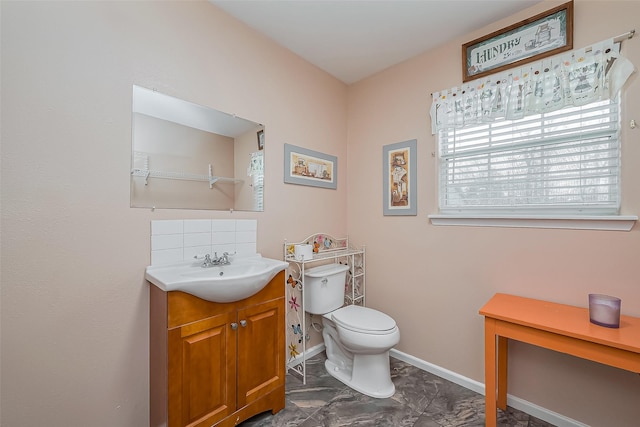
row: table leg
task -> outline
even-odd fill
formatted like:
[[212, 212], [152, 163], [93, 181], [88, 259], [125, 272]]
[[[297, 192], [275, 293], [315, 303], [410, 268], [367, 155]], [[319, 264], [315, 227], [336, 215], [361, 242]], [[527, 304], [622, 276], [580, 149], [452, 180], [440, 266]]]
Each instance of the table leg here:
[[497, 362], [497, 407], [503, 410], [506, 410], [507, 402], [507, 381], [508, 359], [508, 339], [499, 335], [497, 338], [498, 347]]
[[495, 320], [490, 318], [485, 318], [485, 404], [485, 423], [486, 427], [496, 427], [497, 418], [496, 395], [496, 349]]

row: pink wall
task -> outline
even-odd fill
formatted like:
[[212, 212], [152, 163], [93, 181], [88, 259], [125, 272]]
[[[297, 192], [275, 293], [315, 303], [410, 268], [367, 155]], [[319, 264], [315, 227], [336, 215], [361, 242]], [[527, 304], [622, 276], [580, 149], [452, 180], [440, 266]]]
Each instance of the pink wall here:
[[[142, 275], [150, 260], [150, 220], [253, 218], [258, 220], [258, 250], [268, 257], [281, 258], [283, 239], [301, 239], [316, 231], [346, 235], [346, 179], [340, 181], [337, 191], [283, 184], [283, 143], [291, 143], [346, 159], [346, 86], [203, 1], [173, 2], [2, 2], [2, 219], [2, 312], [2, 411], [0, 424], [8, 426], [46, 426], [137, 427], [149, 424], [149, 288]], [[266, 197], [264, 213], [133, 209], [129, 207], [132, 88], [133, 83], [266, 124]], [[346, 161], [339, 163], [339, 176], [346, 177]]]
[[[279, 259], [283, 239], [297, 240], [317, 231], [350, 236], [354, 243], [367, 245], [367, 301], [398, 319], [403, 336], [399, 350], [482, 382], [482, 320], [476, 311], [494, 292], [507, 292], [584, 306], [587, 292], [598, 291], [623, 297], [623, 313], [640, 315], [639, 269], [640, 237], [637, 226], [630, 233], [553, 230], [451, 228], [431, 226], [425, 216], [436, 211], [434, 140], [428, 131], [429, 92], [460, 84], [460, 44], [534, 14], [546, 5], [512, 17], [386, 71], [349, 88], [201, 0], [195, 2], [1, 2], [2, 59], [2, 244], [1, 309], [2, 333], [1, 424], [6, 426], [69, 425], [136, 427], [148, 425], [148, 286], [142, 275], [149, 262], [151, 219], [258, 219], [258, 251]], [[129, 178], [131, 139], [131, 91], [133, 83], [266, 124], [266, 197], [264, 213], [129, 209]], [[512, 394], [594, 426], [631, 426], [639, 419], [640, 376], [522, 346], [512, 346]], [[418, 217], [382, 217], [381, 146], [414, 138], [418, 138]], [[633, 29], [640, 14], [640, 2], [576, 2], [576, 47]], [[338, 156], [340, 180], [337, 191], [282, 184], [284, 142]], [[640, 213], [640, 156], [637, 132], [624, 127], [624, 214]], [[623, 124], [640, 108], [640, 84], [634, 75], [625, 89]], [[636, 65], [640, 64], [639, 37], [625, 43], [623, 50]]]
[[[588, 293], [597, 292], [619, 296], [623, 301], [623, 314], [640, 316], [640, 229], [637, 224], [631, 232], [459, 227], [435, 227], [426, 216], [437, 212], [435, 139], [430, 133], [430, 93], [459, 85], [462, 81], [460, 48], [464, 43], [527, 18], [563, 2], [544, 2], [538, 6], [479, 30], [351, 86], [349, 92], [348, 184], [348, 227], [350, 238], [367, 245], [367, 305], [386, 311], [396, 319], [402, 332], [399, 350], [483, 383], [483, 320], [477, 310], [497, 291], [586, 307]], [[593, 426], [636, 426], [640, 417], [640, 375], [634, 374], [517, 343], [511, 347], [509, 388], [511, 394], [563, 415]], [[418, 139], [418, 215], [411, 217], [383, 217], [382, 212], [382, 167], [382, 146], [414, 138]], [[618, 1], [576, 1], [575, 6], [574, 46], [578, 48], [625, 32], [637, 26], [640, 13], [640, 2]], [[630, 130], [628, 123], [640, 109], [640, 79], [636, 73], [627, 83], [622, 103], [623, 171], [623, 214], [637, 215], [640, 210], [640, 148], [637, 129]], [[623, 52], [636, 66], [640, 65], [640, 37], [623, 43]]]

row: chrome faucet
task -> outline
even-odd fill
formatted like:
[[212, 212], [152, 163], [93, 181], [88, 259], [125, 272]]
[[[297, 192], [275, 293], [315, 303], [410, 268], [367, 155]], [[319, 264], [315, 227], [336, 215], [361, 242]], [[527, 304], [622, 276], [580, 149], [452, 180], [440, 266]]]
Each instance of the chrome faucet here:
[[[229, 259], [229, 254], [228, 252], [224, 252], [220, 258], [217, 258], [217, 264], [220, 265], [228, 265], [231, 263]], [[214, 254], [217, 256], [217, 253]]]
[[[230, 265], [231, 263], [228, 252], [224, 252], [221, 257], [217, 257], [217, 252], [214, 252], [214, 257], [212, 258], [209, 254], [205, 254], [203, 264], [200, 266], [203, 268], [208, 268], [213, 266], [226, 265]], [[198, 259], [197, 254], [194, 258]]]
[[200, 266], [203, 268], [207, 268], [216, 265], [215, 262], [215, 260], [211, 259], [210, 255], [208, 254], [206, 254], [204, 258], [203, 264]]

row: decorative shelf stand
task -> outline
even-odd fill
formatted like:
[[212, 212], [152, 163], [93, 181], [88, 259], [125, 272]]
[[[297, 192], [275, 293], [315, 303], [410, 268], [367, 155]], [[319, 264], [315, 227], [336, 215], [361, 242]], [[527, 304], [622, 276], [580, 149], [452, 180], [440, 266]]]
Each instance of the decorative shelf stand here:
[[[306, 343], [310, 338], [309, 327], [321, 333], [321, 319], [314, 320], [313, 315], [305, 312], [305, 269], [314, 266], [332, 263], [345, 264], [349, 266], [345, 286], [345, 305], [365, 305], [365, 247], [354, 248], [349, 245], [348, 237], [342, 238], [336, 238], [325, 233], [316, 233], [299, 242], [292, 242], [284, 241], [283, 250], [283, 259], [289, 263], [286, 276], [287, 322], [287, 348], [289, 355], [287, 363], [287, 369], [300, 375], [306, 385]], [[309, 260], [296, 260], [294, 249], [299, 244], [313, 244], [313, 258]]]

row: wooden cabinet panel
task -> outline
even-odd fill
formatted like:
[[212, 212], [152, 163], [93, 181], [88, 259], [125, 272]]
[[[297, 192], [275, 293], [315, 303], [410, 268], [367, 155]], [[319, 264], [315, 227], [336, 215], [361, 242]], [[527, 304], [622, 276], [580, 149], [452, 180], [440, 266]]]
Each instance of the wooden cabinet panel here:
[[235, 372], [236, 362], [236, 332], [230, 325], [235, 322], [236, 312], [231, 312], [189, 324], [171, 331], [169, 339], [170, 352], [169, 375], [170, 399], [169, 412], [169, 427], [197, 426], [204, 425], [209, 426], [235, 412], [236, 402], [235, 390], [236, 382]]
[[284, 272], [280, 272], [262, 291], [244, 300], [225, 304], [210, 302], [182, 292], [164, 292], [152, 286], [151, 294], [150, 373], [151, 427], [188, 427], [233, 426], [263, 411], [270, 410], [275, 414], [285, 406], [285, 329]]
[[269, 393], [285, 384], [285, 360], [283, 359], [285, 351], [284, 332], [284, 299], [281, 298], [238, 311], [238, 318], [241, 325], [238, 336], [238, 406], [242, 407]]

